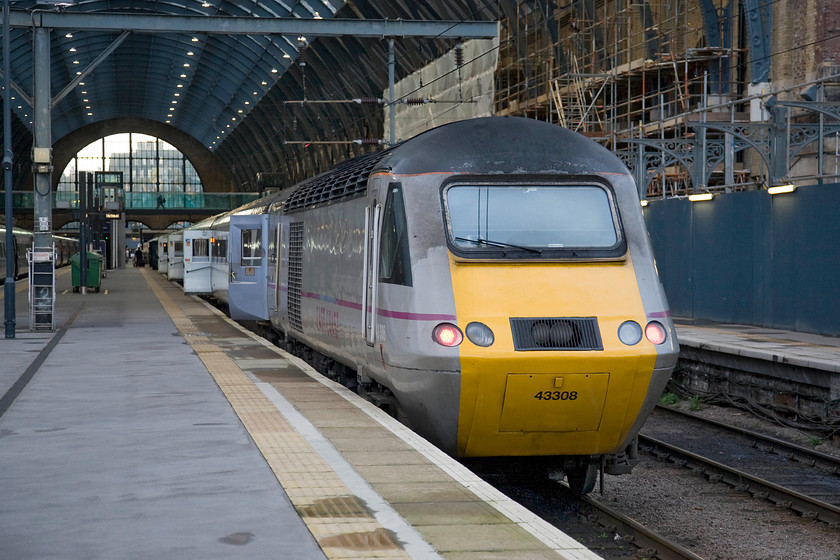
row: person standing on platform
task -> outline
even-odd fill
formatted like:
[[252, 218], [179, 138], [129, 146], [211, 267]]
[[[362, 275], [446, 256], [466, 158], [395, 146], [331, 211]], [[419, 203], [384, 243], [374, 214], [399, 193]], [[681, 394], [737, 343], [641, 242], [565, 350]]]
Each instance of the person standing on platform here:
[[138, 246], [135, 252], [135, 267], [144, 267], [145, 265], [143, 258], [142, 244]]

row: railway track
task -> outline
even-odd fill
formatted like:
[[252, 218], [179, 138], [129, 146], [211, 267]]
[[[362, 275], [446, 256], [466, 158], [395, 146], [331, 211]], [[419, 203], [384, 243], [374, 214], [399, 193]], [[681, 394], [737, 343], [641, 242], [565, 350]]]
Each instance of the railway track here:
[[832, 456], [758, 433], [734, 427], [680, 411], [660, 407], [640, 434], [640, 449], [660, 458], [699, 472], [712, 481], [726, 483], [735, 489], [795, 511], [804, 517], [821, 521], [835, 528], [840, 528], [840, 461]]
[[702, 558], [673, 540], [647, 527], [608, 505], [588, 496], [581, 496], [571, 491], [566, 484], [541, 475], [529, 469], [527, 465], [515, 462], [472, 460], [464, 463], [476, 474], [505, 494], [583, 544], [607, 560], [628, 558], [654, 560], [702, 560]]

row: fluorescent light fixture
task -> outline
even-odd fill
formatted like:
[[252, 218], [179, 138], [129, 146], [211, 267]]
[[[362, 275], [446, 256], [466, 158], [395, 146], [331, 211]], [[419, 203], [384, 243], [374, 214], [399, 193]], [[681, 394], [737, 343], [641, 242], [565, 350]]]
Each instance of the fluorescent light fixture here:
[[779, 185], [770, 187], [767, 190], [768, 193], [772, 195], [779, 194], [788, 193], [792, 192], [796, 190], [796, 186], [792, 184], [787, 184], [783, 185]]
[[713, 199], [714, 195], [711, 193], [702, 193], [696, 194], [689, 195], [688, 199], [693, 202], [702, 201], [709, 201]]

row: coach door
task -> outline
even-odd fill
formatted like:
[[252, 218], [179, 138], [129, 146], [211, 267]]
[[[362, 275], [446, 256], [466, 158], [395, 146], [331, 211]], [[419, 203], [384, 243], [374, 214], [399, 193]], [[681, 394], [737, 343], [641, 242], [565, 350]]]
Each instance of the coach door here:
[[231, 317], [238, 320], [268, 320], [268, 304], [266, 300], [267, 282], [267, 256], [266, 252], [267, 238], [267, 215], [245, 215], [243, 216], [232, 216], [230, 223], [230, 259], [229, 309]]
[[378, 253], [381, 206], [375, 197], [365, 209], [365, 237], [363, 283], [364, 287], [362, 307], [365, 340], [368, 345], [374, 345], [375, 339], [377, 290], [378, 282], [377, 266], [379, 261]]

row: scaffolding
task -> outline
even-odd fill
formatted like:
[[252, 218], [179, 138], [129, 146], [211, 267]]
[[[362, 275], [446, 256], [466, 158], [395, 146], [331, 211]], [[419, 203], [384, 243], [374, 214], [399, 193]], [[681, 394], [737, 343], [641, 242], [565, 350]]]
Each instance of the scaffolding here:
[[[697, 1], [669, 0], [649, 2], [613, 0], [567, 4], [556, 11], [535, 11], [503, 22], [496, 86], [495, 113], [501, 115], [520, 115], [555, 123], [586, 135], [619, 152], [632, 139], [680, 140], [694, 137], [693, 123], [700, 121], [749, 122], [746, 106], [732, 103], [745, 86], [733, 79], [743, 61], [737, 49], [704, 45], [703, 17]], [[649, 182], [649, 196], [690, 192], [692, 180], [677, 164], [664, 166]], [[735, 172], [714, 180], [742, 182], [747, 178], [743, 160], [729, 163]], [[710, 130], [710, 142], [723, 136]]]

